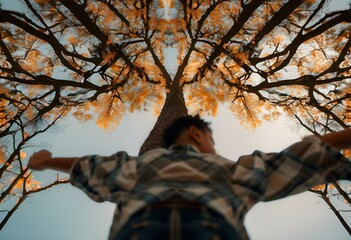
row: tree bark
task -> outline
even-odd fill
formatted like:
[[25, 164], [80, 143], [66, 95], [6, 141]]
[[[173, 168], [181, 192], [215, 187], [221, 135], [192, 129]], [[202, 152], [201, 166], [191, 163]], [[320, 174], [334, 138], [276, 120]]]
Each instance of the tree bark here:
[[188, 115], [188, 111], [185, 102], [182, 88], [176, 83], [174, 81], [169, 93], [167, 93], [166, 99], [160, 115], [158, 118], [156, 123], [151, 131], [149, 135], [141, 147], [139, 153], [140, 156], [147, 151], [157, 148], [164, 147], [164, 143], [162, 137], [164, 131], [167, 126], [174, 120], [179, 117]]

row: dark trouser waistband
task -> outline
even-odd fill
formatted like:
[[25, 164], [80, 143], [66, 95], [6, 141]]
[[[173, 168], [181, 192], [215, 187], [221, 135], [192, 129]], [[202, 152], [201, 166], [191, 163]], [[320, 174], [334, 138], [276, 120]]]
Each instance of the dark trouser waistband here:
[[223, 216], [205, 205], [191, 202], [168, 202], [159, 202], [151, 204], [132, 215], [130, 219], [115, 238], [117, 240], [129, 240], [133, 239], [144, 240], [153, 240], [157, 239], [168, 240], [237, 240], [241, 238], [233, 227], [225, 220]]
[[159, 201], [161, 202], [156, 202], [149, 205], [147, 206], [150, 208], [186, 208], [199, 209], [206, 208], [206, 205], [195, 202], [187, 201]]

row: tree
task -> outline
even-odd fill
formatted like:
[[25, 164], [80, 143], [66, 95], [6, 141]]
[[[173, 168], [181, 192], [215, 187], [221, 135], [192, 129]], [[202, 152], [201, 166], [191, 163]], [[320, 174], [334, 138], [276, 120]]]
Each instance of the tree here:
[[342, 216], [342, 212], [350, 212], [350, 209], [346, 210], [342, 209], [340, 210], [334, 205], [333, 201], [336, 197], [338, 201], [339, 202], [343, 202], [348, 208], [351, 206], [351, 202], [350, 193], [347, 193], [345, 189], [349, 188], [349, 184], [343, 184], [344, 186], [340, 183], [335, 182], [331, 184], [325, 184], [313, 187], [310, 191], [315, 193], [319, 195], [325, 202], [335, 215], [339, 221], [340, 223], [348, 233], [350, 236], [351, 234], [351, 228], [346, 221], [346, 216]]
[[[30, 178], [20, 156], [21, 151], [30, 146], [30, 139], [53, 126], [58, 119], [71, 115], [83, 121], [95, 119], [100, 127], [109, 128], [116, 126], [126, 111], [145, 110], [153, 109], [159, 115], [158, 120], [141, 148], [140, 153], [163, 145], [160, 134], [170, 121], [179, 116], [194, 112], [216, 114], [218, 104], [226, 104], [248, 129], [258, 126], [262, 121], [275, 119], [282, 115], [287, 115], [297, 120], [301, 126], [316, 134], [338, 130], [350, 126], [350, 59], [351, 41], [350, 32], [351, 10], [330, 11], [328, 0], [231, 1], [227, 0], [161, 0], [157, 1], [147, 0], [120, 1], [108, 0], [63, 0], [59, 1], [23, 0], [24, 12], [0, 9], [0, 121], [3, 162], [0, 178], [5, 182], [2, 173], [10, 173], [8, 166], [22, 170], [12, 173], [24, 181]], [[168, 50], [176, 51], [176, 57], [170, 61], [164, 53]], [[4, 189], [9, 189], [15, 182], [10, 179]], [[171, 64], [177, 65], [175, 72], [168, 69]]]

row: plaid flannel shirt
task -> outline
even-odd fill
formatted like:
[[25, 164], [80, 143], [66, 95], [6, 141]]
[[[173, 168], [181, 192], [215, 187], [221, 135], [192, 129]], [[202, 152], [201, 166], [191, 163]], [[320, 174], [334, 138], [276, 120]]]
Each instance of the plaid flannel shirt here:
[[340, 179], [351, 179], [351, 163], [337, 150], [322, 142], [318, 137], [310, 136], [278, 153], [264, 153], [256, 150], [252, 155], [243, 156], [236, 162], [224, 158], [218, 155], [200, 153], [196, 148], [190, 145], [183, 145], [173, 146], [169, 149], [158, 149], [152, 150], [139, 157], [131, 157], [125, 152], [120, 152], [108, 157], [96, 156], [88, 156], [78, 159], [73, 166], [71, 172], [71, 183], [84, 191], [89, 197], [98, 202], [109, 201], [117, 204], [116, 211], [111, 229], [110, 240], [114, 237], [132, 214], [151, 203], [175, 198], [179, 198], [204, 204], [221, 214], [237, 231], [241, 233], [242, 239], [248, 239], [243, 223], [245, 215], [252, 206], [260, 201], [267, 201], [281, 198], [307, 190], [316, 185]]

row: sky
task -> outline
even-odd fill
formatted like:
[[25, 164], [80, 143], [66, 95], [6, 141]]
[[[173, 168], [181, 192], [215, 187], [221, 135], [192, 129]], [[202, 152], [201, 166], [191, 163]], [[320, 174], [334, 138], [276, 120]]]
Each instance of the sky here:
[[[64, 184], [32, 196], [24, 202], [0, 233], [0, 240], [81, 240], [102, 240], [107, 238], [114, 211], [114, 205], [110, 203], [96, 203], [91, 200], [82, 192], [69, 184]], [[322, 199], [311, 193], [307, 192], [284, 199], [266, 203], [259, 203], [250, 211], [245, 220], [245, 224], [252, 240], [294, 240], [317, 239], [322, 240], [335, 239], [342, 240], [351, 238]], [[156, 121], [156, 116], [147, 112], [135, 112], [124, 117], [120, 125], [114, 130], [108, 132], [98, 128], [94, 122], [79, 123], [76, 119], [69, 118], [63, 119], [54, 128], [37, 138], [32, 144], [31, 151], [37, 151], [43, 148], [48, 149], [56, 156], [80, 156], [92, 154], [110, 155], [117, 151], [124, 150], [131, 155], [136, 155], [141, 145]], [[225, 108], [221, 107], [216, 117], [206, 117], [212, 124], [217, 149], [220, 155], [235, 161], [242, 155], [251, 153], [257, 149], [268, 152], [279, 151], [305, 136], [306, 132], [287, 119], [283, 119], [273, 122], [266, 122], [260, 127], [254, 131], [243, 128], [230, 111]], [[34, 175], [36, 179], [44, 181], [57, 177], [56, 171], [39, 172], [35, 171]], [[348, 1], [337, 1], [338, 5]], [[0, 0], [0, 3], [5, 1], [9, 4], [9, 0]], [[351, 220], [347, 219], [350, 224]]]

